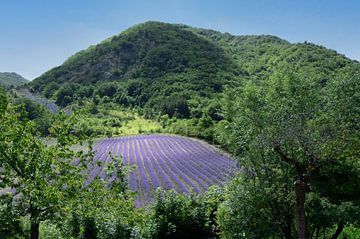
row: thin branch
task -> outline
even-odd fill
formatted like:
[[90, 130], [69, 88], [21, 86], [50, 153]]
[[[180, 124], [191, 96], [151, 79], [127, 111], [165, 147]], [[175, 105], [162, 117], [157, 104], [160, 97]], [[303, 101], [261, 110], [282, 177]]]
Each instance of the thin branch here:
[[7, 163], [19, 176], [24, 177], [24, 175], [16, 165], [16, 164], [11, 162], [14, 161], [10, 159], [9, 156], [4, 153], [5, 152], [0, 151], [0, 152], [4, 158], [5, 160], [3, 162]]
[[288, 155], [283, 152], [279, 144], [275, 144], [273, 147], [273, 150], [280, 156], [283, 161], [289, 164], [294, 166], [297, 170], [298, 171], [300, 171], [300, 165], [294, 158], [288, 157]]

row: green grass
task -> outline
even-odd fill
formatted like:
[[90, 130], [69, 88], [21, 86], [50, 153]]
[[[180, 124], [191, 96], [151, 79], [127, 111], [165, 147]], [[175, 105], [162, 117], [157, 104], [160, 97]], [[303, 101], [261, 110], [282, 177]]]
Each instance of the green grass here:
[[158, 133], [162, 132], [162, 128], [160, 124], [156, 122], [149, 120], [143, 118], [139, 116], [135, 116], [135, 118], [134, 119], [127, 122], [123, 126], [118, 129], [121, 135], [126, 135], [143, 134]]
[[100, 110], [98, 114], [91, 114], [87, 115], [81, 119], [80, 124], [86, 127], [88, 131], [93, 137], [97, 138], [122, 136], [140, 134], [146, 134], [159, 133], [163, 132], [162, 126], [157, 122], [146, 119], [140, 116], [136, 112], [117, 110]]

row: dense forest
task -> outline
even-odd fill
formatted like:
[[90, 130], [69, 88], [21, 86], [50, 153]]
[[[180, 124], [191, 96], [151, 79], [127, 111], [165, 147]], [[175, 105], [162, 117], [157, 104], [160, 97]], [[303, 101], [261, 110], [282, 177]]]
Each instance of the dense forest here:
[[[0, 218], [0, 238], [7, 238], [85, 238], [307, 238], [360, 238], [360, 63], [321, 46], [306, 42], [293, 44], [274, 36], [239, 36], [181, 25], [147, 21], [72, 56], [60, 66], [48, 71], [25, 86], [33, 93], [54, 102], [63, 109], [58, 113], [50, 112], [44, 106], [25, 97], [19, 88], [0, 92], [0, 149], [0, 188], [8, 190], [1, 193]], [[134, 207], [134, 193], [128, 188], [127, 175], [131, 169], [124, 166], [115, 157], [111, 165], [106, 165], [109, 174], [115, 173], [117, 177], [106, 180], [98, 178], [83, 188], [87, 176], [81, 173], [91, 163], [94, 156], [92, 150], [76, 150], [71, 146], [84, 144], [91, 149], [93, 138], [156, 133], [176, 134], [203, 139], [221, 148], [236, 160], [242, 170], [223, 185], [213, 186], [205, 193], [185, 195], [174, 191], [158, 189], [154, 202], [143, 208]], [[80, 167], [73, 164], [74, 157], [81, 161]]]

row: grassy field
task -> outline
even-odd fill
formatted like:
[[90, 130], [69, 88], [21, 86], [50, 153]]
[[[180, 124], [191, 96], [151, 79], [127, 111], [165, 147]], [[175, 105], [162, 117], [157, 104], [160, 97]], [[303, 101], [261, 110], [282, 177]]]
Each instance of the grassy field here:
[[92, 135], [97, 138], [122, 136], [140, 134], [148, 134], [159, 133], [163, 132], [161, 125], [157, 122], [146, 119], [140, 116], [135, 112], [130, 111], [114, 110], [99, 110], [98, 114], [90, 114], [85, 117], [87, 118], [82, 118], [80, 124], [84, 126], [88, 131], [88, 133]]

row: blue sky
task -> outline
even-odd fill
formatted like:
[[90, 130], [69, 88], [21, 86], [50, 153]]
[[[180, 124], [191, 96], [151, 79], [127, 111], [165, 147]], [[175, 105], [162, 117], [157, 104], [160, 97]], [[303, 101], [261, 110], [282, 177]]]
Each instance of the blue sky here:
[[227, 32], [235, 35], [258, 34], [269, 34], [278, 36], [291, 42], [302, 42], [307, 41], [326, 46], [352, 59], [360, 60], [360, 1], [355, 0], [227, 0], [117, 0], [0, 0], [0, 72], [9, 71], [14, 71], [29, 79], [33, 79], [53, 67], [59, 65], [70, 56], [80, 50], [84, 49], [126, 29], [132, 25], [150, 20], [184, 24]]

